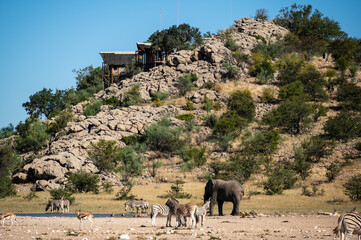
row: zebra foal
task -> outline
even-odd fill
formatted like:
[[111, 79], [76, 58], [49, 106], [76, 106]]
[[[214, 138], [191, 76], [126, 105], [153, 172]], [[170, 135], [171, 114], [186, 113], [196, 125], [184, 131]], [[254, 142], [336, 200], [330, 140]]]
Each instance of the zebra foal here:
[[170, 214], [170, 209], [168, 206], [156, 203], [151, 206], [151, 212], [150, 216], [152, 220], [152, 226], [156, 226], [155, 219], [157, 215], [163, 216], [167, 216], [167, 218], [166, 227], [170, 226], [171, 218], [172, 214]]
[[204, 205], [201, 208], [197, 208], [196, 213], [197, 216], [201, 218], [201, 226], [205, 225], [204, 224], [205, 217], [207, 213], [207, 210], [210, 206], [210, 201], [206, 201]]
[[336, 235], [337, 237], [341, 232], [340, 239], [343, 240], [349, 240], [351, 237], [353, 233], [358, 235], [358, 239], [361, 240], [361, 215], [357, 213], [350, 213], [352, 212], [348, 213], [341, 214], [338, 220], [338, 224], [334, 230], [333, 231]]

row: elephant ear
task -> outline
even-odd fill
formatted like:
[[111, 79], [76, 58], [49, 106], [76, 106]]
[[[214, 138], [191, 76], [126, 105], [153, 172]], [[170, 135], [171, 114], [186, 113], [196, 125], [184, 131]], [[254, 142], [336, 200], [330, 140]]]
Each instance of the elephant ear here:
[[208, 190], [209, 189], [213, 189], [214, 184], [214, 180], [213, 179], [209, 179], [209, 181], [208, 181], [206, 186]]

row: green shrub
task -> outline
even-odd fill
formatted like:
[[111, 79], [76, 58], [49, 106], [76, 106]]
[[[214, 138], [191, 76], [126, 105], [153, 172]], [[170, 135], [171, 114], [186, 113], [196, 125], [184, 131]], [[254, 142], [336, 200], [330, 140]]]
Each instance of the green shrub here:
[[162, 100], [158, 99], [157, 99], [152, 102], [152, 106], [157, 107], [159, 107], [163, 105], [164, 103]]
[[69, 112], [63, 111], [56, 117], [55, 122], [54, 122], [48, 125], [47, 130], [48, 133], [54, 136], [60, 131], [66, 127], [68, 122], [69, 122], [72, 120], [73, 114]]
[[194, 87], [194, 86], [193, 82], [197, 81], [198, 77], [194, 74], [186, 74], [180, 77], [179, 76], [178, 82], [178, 86], [179, 94], [180, 96], [184, 96], [188, 91], [192, 91]]
[[189, 100], [187, 100], [185, 110], [189, 111], [193, 111], [195, 108], [193, 102]]
[[15, 170], [19, 168], [21, 163], [21, 159], [17, 152], [9, 145], [0, 145], [0, 176], [10, 176]]
[[361, 87], [357, 86], [355, 83], [351, 82], [344, 81], [338, 88], [337, 90], [336, 97], [337, 101], [341, 102], [341, 104], [340, 104], [344, 109], [348, 110], [352, 110], [361, 111]]
[[142, 103], [142, 99], [140, 95], [140, 89], [141, 83], [134, 83], [128, 91], [124, 94], [124, 98], [121, 104], [123, 108], [124, 107], [128, 107], [134, 105], [138, 105], [141, 101]]
[[244, 153], [244, 155], [251, 156], [268, 156], [275, 152], [281, 140], [280, 132], [278, 131], [264, 131], [262, 132], [258, 132], [253, 136], [248, 139], [245, 139], [242, 143], [241, 148], [242, 146], [242, 153]]
[[223, 76], [230, 79], [234, 79], [238, 76], [239, 72], [239, 69], [238, 68], [233, 66], [229, 63], [228, 62], [224, 62], [223, 64], [222, 62], [222, 69], [223, 67], [226, 71], [225, 75]]
[[312, 188], [312, 192], [309, 190], [308, 190], [307, 186], [302, 186], [302, 191], [301, 195], [310, 197], [314, 197], [318, 195], [319, 196], [323, 196], [325, 192], [324, 189], [319, 190], [316, 186], [313, 186]]
[[29, 192], [27, 195], [23, 196], [23, 200], [24, 199], [28, 201], [31, 201], [36, 198], [39, 198], [36, 194], [35, 192]]
[[214, 114], [210, 114], [205, 116], [204, 115], [203, 121], [205, 126], [212, 128], [214, 128], [218, 120], [217, 116]]
[[109, 194], [113, 192], [114, 191], [113, 186], [114, 186], [111, 182], [105, 181], [103, 181], [102, 184], [102, 186], [105, 192]]
[[142, 173], [142, 167], [143, 159], [135, 150], [132, 146], [127, 146], [117, 151], [117, 154], [122, 163], [122, 165], [120, 169], [126, 177], [140, 176]]
[[117, 141], [110, 141], [100, 140], [96, 143], [91, 142], [90, 145], [89, 149], [88, 154], [90, 158], [99, 170], [108, 172], [115, 171], [120, 159], [118, 152], [120, 149], [117, 145]]
[[127, 179], [123, 182], [124, 185], [117, 193], [115, 197], [116, 197], [115, 200], [128, 200], [135, 199], [136, 196], [130, 193], [133, 187], [133, 182], [131, 180]]
[[271, 60], [269, 57], [259, 53], [253, 53], [252, 56], [252, 60], [253, 58], [254, 62], [250, 69], [250, 74], [258, 79], [259, 83], [263, 84], [267, 84], [269, 81], [273, 79], [274, 73], [275, 72], [272, 62], [271, 64]]
[[232, 38], [228, 38], [225, 43], [224, 46], [230, 50], [234, 52], [240, 47], [236, 44], [236, 40]]
[[170, 95], [166, 92], [157, 92], [155, 93], [154, 93], [152, 97], [152, 101], [159, 100], [163, 101], [167, 100], [167, 99], [169, 96]]
[[235, 138], [235, 134], [231, 133], [217, 133], [214, 138], [214, 142], [216, 142], [218, 147], [219, 147], [220, 151], [226, 152], [231, 146], [231, 141]]
[[266, 42], [264, 41], [258, 42], [255, 46], [253, 50], [254, 52], [263, 54], [263, 55], [271, 57], [271, 59], [277, 58], [281, 57], [284, 52], [285, 52], [286, 48], [284, 41], [280, 40], [279, 40], [275, 42], [269, 42], [271, 41]]
[[82, 171], [77, 171], [79, 172], [71, 173], [69, 174], [67, 186], [72, 192], [80, 192], [78, 193], [87, 192], [92, 192], [98, 194], [99, 192], [99, 179], [98, 175], [93, 174], [84, 172]]
[[190, 120], [194, 119], [195, 115], [194, 117], [194, 114], [185, 114], [181, 115], [178, 115], [174, 117], [180, 120], [186, 121], [190, 121]]
[[302, 83], [304, 88], [304, 92], [311, 96], [313, 100], [327, 100], [328, 96], [325, 90], [327, 82], [326, 81], [321, 73], [317, 70], [315, 66], [311, 65], [307, 65], [298, 73], [297, 80], [301, 82]]
[[209, 89], [213, 89], [214, 88], [216, 84], [213, 82], [207, 81], [209, 82], [207, 82], [201, 87], [204, 88]]
[[343, 185], [345, 189], [344, 192], [349, 198], [353, 201], [361, 200], [361, 174], [358, 174], [353, 176]]
[[90, 103], [85, 106], [83, 114], [84, 115], [88, 117], [89, 116], [94, 116], [98, 113], [100, 112], [100, 107], [102, 106], [102, 102], [100, 101], [94, 101]]
[[238, 50], [237, 49], [234, 53], [234, 57], [236, 61], [238, 67], [241, 63], [246, 62], [249, 60], [249, 55], [242, 53]]
[[250, 156], [237, 154], [237, 155], [232, 156], [228, 159], [226, 167], [227, 171], [227, 175], [226, 175], [228, 180], [234, 179], [242, 183], [246, 182], [251, 176], [253, 174], [259, 169], [259, 163], [255, 157], [254, 156]]
[[75, 197], [73, 196], [73, 192], [66, 188], [59, 188], [57, 189], [53, 189], [49, 191], [50, 195], [51, 196], [53, 200], [58, 200], [62, 198], [63, 196], [63, 199], [66, 199], [70, 201], [70, 204], [73, 204], [75, 201]]
[[171, 190], [169, 190], [164, 194], [156, 197], [161, 198], [168, 198], [172, 196], [172, 197], [177, 198], [184, 198], [188, 199], [192, 197], [192, 195], [188, 193], [184, 192], [183, 187], [184, 182], [180, 180], [176, 180], [171, 186]]
[[210, 99], [205, 95], [203, 101], [203, 109], [207, 111], [208, 112], [213, 109], [213, 101]]
[[340, 173], [342, 169], [342, 166], [338, 163], [340, 162], [336, 161], [330, 164], [330, 165], [326, 167], [326, 177], [328, 182], [332, 182]]
[[7, 127], [2, 127], [0, 130], [0, 139], [7, 138], [11, 136], [16, 134], [14, 126], [10, 123]]
[[253, 100], [252, 95], [251, 97], [251, 92], [247, 91], [236, 91], [232, 93], [231, 94], [230, 98], [227, 104], [228, 109], [231, 111], [235, 111], [236, 113], [237, 114], [243, 118], [247, 119], [250, 122], [254, 119], [255, 115], [255, 109], [256, 107]]
[[146, 127], [145, 132], [145, 142], [149, 149], [162, 152], [167, 152], [171, 153], [176, 151], [180, 149], [184, 146], [184, 142], [179, 139], [182, 131], [178, 128], [171, 128], [171, 122], [169, 119], [163, 118], [159, 123], [150, 125], [151, 126]]
[[326, 141], [326, 140], [321, 137], [317, 136], [313, 137], [312, 137], [308, 140], [303, 141], [302, 144], [303, 151], [307, 161], [315, 163], [319, 162], [321, 158], [329, 156], [332, 152], [333, 144], [334, 146], [333, 142]]
[[279, 93], [279, 98], [284, 100], [293, 97], [300, 97], [304, 95], [303, 86], [303, 85], [300, 81], [296, 81], [285, 85], [280, 88]]
[[6, 175], [2, 175], [1, 177], [0, 175], [0, 198], [4, 198], [10, 196], [14, 196], [16, 195], [16, 191], [14, 185], [13, 185], [11, 177]]
[[293, 147], [295, 159], [294, 160], [293, 168], [296, 173], [300, 175], [301, 179], [304, 180], [311, 174], [311, 168], [312, 166], [310, 162], [308, 162], [306, 157], [303, 151], [302, 147], [298, 147], [294, 145]]
[[321, 104], [323, 103], [315, 103], [312, 105], [314, 110], [313, 111], [315, 112], [313, 118], [314, 121], [316, 121], [320, 118], [319, 117], [323, 116], [327, 116], [328, 109]]
[[282, 194], [284, 190], [293, 188], [297, 180], [297, 179], [291, 165], [286, 163], [277, 163], [273, 168], [271, 174], [269, 174], [268, 179], [267, 181], [263, 183], [266, 194], [272, 195], [277, 194]]
[[21, 152], [35, 151], [36, 152], [40, 150], [47, 145], [48, 141], [50, 140], [50, 136], [46, 131], [46, 125], [44, 124], [39, 120], [28, 118], [25, 123], [20, 122], [18, 126], [16, 128], [19, 135], [16, 139], [16, 149]]
[[267, 103], [272, 103], [276, 102], [276, 100], [275, 91], [271, 88], [265, 88], [262, 93], [261, 98], [262, 102]]
[[257, 9], [256, 11], [256, 15], [252, 18], [255, 20], [261, 20], [265, 21], [268, 20], [269, 16], [268, 15], [268, 11], [266, 9], [260, 8], [262, 9]]
[[346, 140], [351, 139], [361, 135], [361, 117], [358, 115], [348, 112], [341, 112], [334, 117], [330, 117], [325, 124], [323, 129], [329, 137], [339, 140], [348, 141]]
[[116, 97], [113, 97], [104, 99], [103, 98], [102, 105], [110, 105], [116, 107], [120, 107], [121, 105], [121, 101]]
[[207, 159], [206, 153], [204, 148], [192, 147], [188, 148], [185, 148], [182, 152], [181, 150], [180, 156], [189, 168], [187, 169], [193, 169], [194, 167], [198, 167], [203, 165], [206, 163]]
[[238, 130], [242, 130], [247, 124], [248, 120], [238, 115], [236, 111], [228, 111], [225, 113], [219, 118], [214, 127], [214, 131], [216, 134], [218, 133], [222, 135], [226, 135], [234, 132]]
[[298, 134], [300, 133], [302, 129], [307, 129], [312, 121], [311, 116], [314, 110], [311, 104], [305, 102], [304, 97], [291, 97], [293, 98], [287, 99], [280, 104], [278, 108], [266, 113], [262, 119], [262, 123], [268, 124], [273, 127], [283, 127], [288, 130]]

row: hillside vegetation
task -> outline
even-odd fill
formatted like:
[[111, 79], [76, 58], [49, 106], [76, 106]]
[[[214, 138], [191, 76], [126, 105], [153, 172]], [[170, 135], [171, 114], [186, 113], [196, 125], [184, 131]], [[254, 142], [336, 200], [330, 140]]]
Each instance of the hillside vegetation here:
[[[361, 165], [361, 79], [359, 68], [361, 61], [361, 39], [349, 38], [336, 21], [330, 19], [308, 5], [294, 5], [281, 9], [276, 19], [268, 21], [267, 10], [259, 9], [253, 19], [248, 17], [236, 20], [234, 26], [214, 34], [207, 33], [203, 39], [198, 29], [185, 24], [152, 34], [149, 39], [154, 46], [164, 48], [169, 54], [167, 64], [144, 71], [135, 64], [127, 66], [127, 76], [108, 87], [102, 80], [100, 67], [95, 68], [91, 66], [75, 71], [77, 83], [75, 88], [61, 90], [43, 89], [30, 96], [24, 106], [30, 117], [15, 127], [10, 125], [1, 129], [0, 160], [0, 198], [16, 195], [15, 187], [32, 185], [32, 191], [52, 190], [45, 196], [56, 198], [60, 191], [80, 199], [84, 192], [102, 193], [98, 196], [113, 194], [112, 199], [124, 200], [135, 196], [149, 198], [154, 202], [162, 194], [179, 196], [183, 180], [195, 201], [201, 201], [204, 181], [211, 178], [237, 180], [246, 186], [246, 197], [250, 199], [247, 206], [254, 209], [256, 202], [273, 199], [282, 202], [282, 196], [303, 196], [302, 201], [313, 202], [305, 199], [319, 199], [321, 204], [328, 200], [329, 208], [334, 204], [353, 205], [347, 200], [357, 201], [361, 199], [360, 169]], [[170, 190], [154, 191], [152, 196], [148, 196], [143, 187], [155, 183], [166, 183]], [[298, 211], [313, 211], [302, 206]], [[274, 211], [267, 204], [263, 210]], [[288, 205], [283, 210], [289, 211], [292, 205]], [[314, 209], [323, 206], [315, 204]]]

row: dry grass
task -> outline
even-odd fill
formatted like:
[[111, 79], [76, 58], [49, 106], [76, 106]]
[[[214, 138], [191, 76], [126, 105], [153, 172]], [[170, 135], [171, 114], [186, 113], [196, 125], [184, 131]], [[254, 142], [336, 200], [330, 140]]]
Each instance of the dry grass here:
[[[246, 195], [241, 202], [240, 211], [253, 211], [267, 213], [280, 212], [314, 213], [320, 211], [327, 211], [332, 212], [335, 208], [340, 211], [346, 211], [358, 206], [358, 203], [352, 202], [343, 193], [343, 188], [335, 184], [325, 184], [318, 186], [319, 190], [324, 189], [326, 194], [323, 196], [311, 197], [301, 196], [302, 189], [300, 188], [285, 191], [284, 194], [272, 196], [262, 194], [249, 197], [249, 191], [256, 191], [262, 192], [261, 188], [254, 184], [247, 183], [244, 187]], [[124, 201], [119, 201], [115, 200], [115, 194], [118, 188], [111, 194], [104, 193], [96, 194], [75, 194], [76, 202], [71, 207], [71, 213], [78, 210], [85, 211], [90, 211], [94, 213], [124, 213]], [[19, 193], [17, 197], [7, 198], [0, 200], [0, 208], [2, 211], [25, 212], [44, 212], [47, 201], [50, 197], [49, 192], [41, 192], [37, 193], [38, 198], [29, 201], [22, 198], [28, 193]], [[170, 189], [171, 183], [158, 183], [160, 184], [139, 185], [135, 186], [132, 193], [141, 198], [149, 200], [150, 204], [156, 203], [165, 203], [166, 199], [156, 197], [163, 194]], [[202, 206], [203, 200], [203, 196], [205, 183], [199, 182], [187, 182], [183, 187], [185, 192], [192, 194], [192, 199], [180, 199], [180, 203], [193, 202]], [[227, 214], [231, 213], [232, 203], [225, 203], [223, 211]], [[341, 203], [341, 205], [332, 204], [332, 200], [337, 203]], [[219, 212], [215, 207], [215, 213]]]

